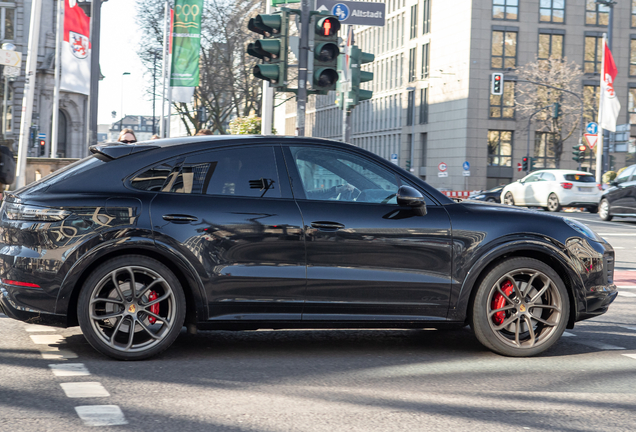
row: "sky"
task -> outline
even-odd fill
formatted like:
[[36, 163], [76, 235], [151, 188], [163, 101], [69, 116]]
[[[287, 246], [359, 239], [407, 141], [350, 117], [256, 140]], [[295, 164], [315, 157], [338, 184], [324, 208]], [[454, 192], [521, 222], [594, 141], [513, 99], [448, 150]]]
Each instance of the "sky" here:
[[[122, 111], [127, 115], [152, 115], [152, 102], [145, 90], [147, 80], [150, 84], [152, 79], [144, 78], [144, 68], [136, 53], [142, 36], [136, 23], [135, 0], [109, 0], [102, 4], [100, 60], [101, 71], [105, 78], [99, 83], [98, 124], [109, 124], [119, 119]], [[160, 102], [158, 98], [156, 104], [156, 115], [160, 115]], [[112, 110], [117, 112], [117, 117], [113, 118], [111, 114]], [[123, 76], [123, 72], [130, 72], [130, 75]]]

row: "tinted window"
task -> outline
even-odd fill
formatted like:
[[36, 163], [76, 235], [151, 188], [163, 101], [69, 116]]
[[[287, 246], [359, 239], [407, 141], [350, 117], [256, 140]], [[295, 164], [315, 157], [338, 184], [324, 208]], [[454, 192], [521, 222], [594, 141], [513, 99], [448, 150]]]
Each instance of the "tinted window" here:
[[241, 148], [213, 151], [188, 156], [178, 171], [171, 174], [163, 188], [164, 192], [252, 197], [264, 197], [273, 198], [281, 197], [273, 148], [269, 147], [254, 147], [250, 148]]
[[174, 159], [173, 161], [165, 162], [159, 165], [155, 166], [136, 176], [130, 182], [131, 186], [137, 189], [148, 191], [158, 191], [162, 190], [163, 186], [173, 169], [174, 163]]
[[591, 183], [596, 183], [595, 177], [592, 175], [570, 174], [565, 174], [564, 177], [566, 181], [573, 181]]
[[624, 170], [620, 175], [616, 177], [615, 182], [619, 184], [628, 181], [631, 175], [636, 167], [636, 165], [633, 165]]

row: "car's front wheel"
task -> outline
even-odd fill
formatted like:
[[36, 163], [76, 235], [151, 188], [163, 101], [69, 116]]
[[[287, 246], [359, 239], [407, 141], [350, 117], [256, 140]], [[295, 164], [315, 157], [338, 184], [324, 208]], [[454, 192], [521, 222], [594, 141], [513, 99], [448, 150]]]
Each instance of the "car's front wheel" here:
[[610, 208], [609, 203], [607, 199], [602, 199], [599, 205], [598, 213], [600, 218], [605, 221], [611, 221], [613, 217], [610, 213]]
[[515, 204], [514, 198], [512, 193], [509, 190], [504, 196], [504, 204], [514, 206]]
[[561, 210], [561, 207], [558, 196], [554, 193], [551, 193], [548, 197], [547, 203], [547, 207], [549, 211], [553, 212], [557, 212]]
[[141, 360], [158, 354], [168, 348], [178, 336], [185, 318], [185, 297], [180, 283], [173, 273], [163, 264], [151, 258], [137, 255], [128, 255], [112, 259], [99, 266], [88, 278], [82, 287], [78, 301], [78, 318], [81, 329], [85, 337], [94, 348], [105, 355], [122, 360]]
[[568, 295], [563, 282], [557, 273], [547, 264], [531, 258], [511, 258], [498, 265], [489, 272], [479, 286], [474, 299], [471, 324], [477, 338], [487, 348], [499, 354], [519, 357], [536, 355], [546, 350], [559, 339], [566, 327], [570, 306]]

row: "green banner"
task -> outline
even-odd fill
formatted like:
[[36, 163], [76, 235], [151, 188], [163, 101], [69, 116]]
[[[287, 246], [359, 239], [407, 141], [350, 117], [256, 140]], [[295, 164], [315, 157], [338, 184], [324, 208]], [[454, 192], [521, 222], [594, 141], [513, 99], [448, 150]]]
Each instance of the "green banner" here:
[[199, 65], [200, 49], [201, 27], [201, 17], [203, 9], [203, 0], [176, 0], [174, 9], [173, 38], [172, 65], [170, 85], [174, 87], [195, 87], [199, 85]]

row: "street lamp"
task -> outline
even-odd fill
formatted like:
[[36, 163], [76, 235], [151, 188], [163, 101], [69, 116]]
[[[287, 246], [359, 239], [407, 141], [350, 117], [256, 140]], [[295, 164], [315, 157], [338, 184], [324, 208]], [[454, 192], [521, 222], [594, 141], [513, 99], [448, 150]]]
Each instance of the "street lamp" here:
[[129, 72], [123, 72], [122, 74], [121, 85], [121, 89], [120, 106], [121, 110], [120, 111], [121, 118], [120, 123], [120, 132], [123, 128], [123, 122], [124, 118], [123, 107], [123, 94], [124, 84], [123, 86], [124, 78], [125, 76], [129, 76], [132, 74]]
[[414, 87], [407, 87], [406, 90], [412, 93], [412, 98], [411, 129], [410, 152], [410, 161], [409, 172], [415, 172], [414, 165], [414, 158], [415, 150], [414, 152], [415, 130], [415, 104], [416, 96], [415, 92], [416, 88]]

